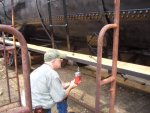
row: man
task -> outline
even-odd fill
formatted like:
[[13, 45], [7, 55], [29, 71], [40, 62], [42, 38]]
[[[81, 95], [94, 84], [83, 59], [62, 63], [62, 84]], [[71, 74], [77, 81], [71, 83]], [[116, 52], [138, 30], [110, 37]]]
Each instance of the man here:
[[43, 113], [51, 113], [51, 108], [54, 104], [58, 103], [57, 104], [58, 113], [67, 113], [67, 101], [66, 99], [69, 94], [71, 90], [77, 86], [74, 82], [74, 81], [64, 84], [62, 83], [59, 77], [59, 74], [54, 70], [61, 68], [61, 65], [62, 59], [60, 59], [65, 57], [65, 56], [61, 54], [56, 50], [55, 51], [54, 49], [49, 51], [44, 54], [44, 64], [39, 67], [30, 74], [31, 89], [32, 97], [32, 103], [33, 109], [37, 109], [42, 107], [43, 111]]

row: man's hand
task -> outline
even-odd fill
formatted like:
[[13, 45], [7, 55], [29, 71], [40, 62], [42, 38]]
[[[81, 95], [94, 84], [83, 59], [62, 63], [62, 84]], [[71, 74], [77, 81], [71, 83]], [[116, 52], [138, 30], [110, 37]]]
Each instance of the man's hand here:
[[69, 87], [73, 89], [73, 88], [77, 87], [77, 84], [75, 84], [75, 80], [73, 80], [70, 82], [70, 86]]
[[64, 82], [66, 83], [62, 82], [63, 88], [66, 89], [70, 86], [70, 82]]
[[66, 94], [65, 98], [69, 95], [70, 91], [77, 86], [77, 83], [76, 85], [74, 81], [76, 80], [72, 80], [70, 83], [69, 87], [66, 89]]

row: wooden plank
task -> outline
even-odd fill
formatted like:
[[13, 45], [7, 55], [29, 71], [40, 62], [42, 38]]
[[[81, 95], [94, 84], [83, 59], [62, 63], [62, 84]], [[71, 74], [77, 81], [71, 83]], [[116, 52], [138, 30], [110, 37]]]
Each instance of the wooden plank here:
[[[139, 91], [144, 91], [142, 92], [150, 93], [150, 81], [148, 80], [147, 80], [140, 78], [135, 77], [130, 75], [126, 75], [124, 79], [119, 73], [117, 76], [117, 80], [116, 78], [118, 84], [128, 87], [135, 89]], [[83, 68], [80, 68], [82, 72], [87, 73], [85, 74], [90, 74], [91, 76], [96, 77], [96, 67], [92, 66], [87, 66]], [[102, 78], [104, 79], [108, 77], [109, 75], [107, 70], [105, 69], [103, 69], [102, 72]], [[84, 70], [87, 70], [88, 68], [88, 72]]]
[[[120, 73], [123, 73], [134, 76], [145, 79], [150, 80], [150, 67], [148, 66], [139, 65], [125, 62], [119, 61], [117, 63], [118, 70], [116, 70]], [[97, 58], [98, 57], [88, 55], [82, 54], [71, 52], [66, 51], [58, 50], [59, 52], [67, 55], [67, 59], [82, 63], [89, 65], [96, 66], [97, 60], [96, 62]], [[43, 47], [35, 45], [29, 44], [27, 44], [29, 50], [44, 54], [47, 51], [51, 49], [52, 48]], [[110, 59], [102, 58], [102, 67], [105, 69], [110, 69], [111, 71], [112, 64], [112, 60]], [[14, 43], [11, 41], [7, 41], [6, 39], [5, 43], [11, 45]], [[17, 41], [16, 45], [19, 47], [20, 45]], [[0, 40], [1, 43], [3, 41], [1, 40]]]

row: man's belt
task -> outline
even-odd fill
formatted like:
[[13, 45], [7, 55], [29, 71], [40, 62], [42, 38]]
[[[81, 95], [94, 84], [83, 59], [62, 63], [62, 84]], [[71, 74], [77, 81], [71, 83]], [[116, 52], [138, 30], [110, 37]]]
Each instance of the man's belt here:
[[34, 113], [48, 113], [48, 110], [50, 109], [43, 109], [42, 106], [37, 106], [36, 108], [35, 106]]

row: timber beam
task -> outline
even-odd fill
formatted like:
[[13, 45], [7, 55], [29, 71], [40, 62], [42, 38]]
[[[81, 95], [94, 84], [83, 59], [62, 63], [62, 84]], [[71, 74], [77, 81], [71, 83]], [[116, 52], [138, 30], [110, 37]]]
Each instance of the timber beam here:
[[[121, 73], [126, 74], [140, 78], [147, 79], [145, 80], [150, 80], [150, 67], [148, 66], [146, 66], [135, 64], [119, 61], [117, 63], [117, 72]], [[59, 52], [67, 55], [67, 58], [65, 59], [71, 60], [75, 62], [77, 62], [89, 65], [96, 66], [97, 62], [97, 57], [88, 55], [82, 54], [71, 52], [66, 51], [58, 50]], [[43, 54], [47, 51], [51, 49], [52, 48], [45, 47], [29, 44], [27, 44], [28, 48], [28, 50]], [[102, 67], [105, 69], [111, 70], [112, 66], [112, 60], [110, 59], [102, 58]], [[6, 40], [5, 43], [9, 45], [13, 45], [13, 41], [10, 41]], [[21, 45], [17, 42], [16, 45], [18, 47]], [[3, 43], [3, 42], [0, 38], [0, 42]]]

